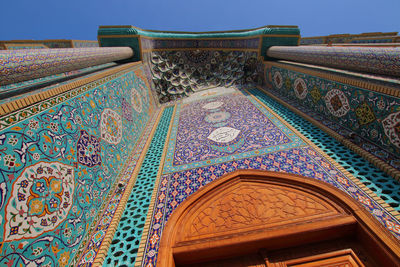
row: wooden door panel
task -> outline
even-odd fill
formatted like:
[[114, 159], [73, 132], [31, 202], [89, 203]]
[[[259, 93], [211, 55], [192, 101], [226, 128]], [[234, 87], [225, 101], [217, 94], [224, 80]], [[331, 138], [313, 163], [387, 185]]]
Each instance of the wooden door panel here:
[[319, 255], [321, 259], [298, 259], [297, 262], [287, 262], [286, 265], [288, 267], [363, 267], [365, 266], [358, 258], [354, 253], [348, 253], [350, 254], [332, 256], [326, 255], [325, 255], [321, 258], [322, 255]]

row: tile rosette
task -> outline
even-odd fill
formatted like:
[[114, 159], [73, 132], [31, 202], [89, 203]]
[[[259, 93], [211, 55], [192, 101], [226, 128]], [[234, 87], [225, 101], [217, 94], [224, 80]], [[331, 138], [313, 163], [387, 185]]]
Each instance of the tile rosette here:
[[9, 241], [34, 238], [46, 232], [51, 231], [58, 227], [66, 218], [72, 206], [75, 186], [74, 179], [74, 168], [68, 165], [56, 162], [39, 162], [37, 164], [27, 167], [15, 181], [12, 185], [11, 197], [5, 207], [6, 212], [4, 224], [3, 241]]

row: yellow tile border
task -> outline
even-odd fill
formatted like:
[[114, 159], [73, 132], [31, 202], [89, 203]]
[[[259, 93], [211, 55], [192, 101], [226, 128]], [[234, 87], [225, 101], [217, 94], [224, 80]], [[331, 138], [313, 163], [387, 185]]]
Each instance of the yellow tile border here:
[[142, 151], [129, 181], [127, 185], [124, 193], [122, 197], [114, 214], [110, 224], [105, 234], [105, 236], [102, 242], [95, 258], [93, 262], [93, 266], [101, 266], [106, 258], [108, 250], [119, 224], [121, 218], [124, 211], [130, 195], [133, 188], [136, 182], [137, 176], [144, 160], [146, 154], [156, 130], [162, 115], [165, 108], [163, 106], [158, 112], [157, 118], [150, 133], [150, 134]]
[[292, 106], [287, 103], [269, 92], [264, 88], [258, 85], [257, 88], [266, 94], [298, 115], [302, 117], [334, 138], [345, 146], [350, 149], [381, 170], [391, 176], [396, 180], [400, 181], [400, 171], [391, 166], [387, 163], [374, 155], [368, 152], [359, 146], [355, 144], [348, 139], [339, 134], [303, 112]]
[[396, 218], [400, 217], [400, 213], [395, 210], [382, 199], [367, 187], [358, 179], [349, 172], [333, 159], [317, 146], [313, 142], [303, 135], [271, 109], [256, 97], [253, 95], [247, 92], [252, 97], [272, 114], [275, 116], [287, 127], [302, 139], [332, 164], [341, 172], [347, 177], [364, 191], [367, 195], [375, 200], [379, 200], [379, 202], [377, 201], [381, 206], [387, 210], [390, 214]]
[[[264, 65], [268, 66], [267, 65], [285, 69], [310, 75], [325, 79], [350, 85], [377, 92], [396, 97], [400, 97], [400, 89], [395, 87], [386, 86], [373, 81], [365, 81], [360, 77], [345, 77], [341, 75], [332, 73], [329, 69], [323, 70], [317, 70], [297, 65], [295, 66], [288, 63], [277, 62], [271, 61], [263, 61]], [[344, 73], [343, 75], [352, 75]], [[317, 66], [309, 66], [312, 68]], [[366, 76], [365, 79], [369, 79]]]
[[[76, 80], [66, 84], [35, 94], [27, 96], [23, 98], [19, 99], [6, 103], [0, 105], [0, 117], [41, 101], [57, 95], [71, 90], [97, 80], [117, 73], [128, 69], [135, 66], [142, 64], [142, 61], [137, 62], [129, 63], [113, 67], [114, 68], [104, 70], [99, 73], [92, 75], [92, 76]], [[22, 103], [21, 99], [24, 99], [25, 102], [29, 103], [29, 105]]]
[[177, 105], [175, 104], [169, 127], [167, 136], [165, 141], [163, 153], [160, 162], [161, 163], [158, 172], [153, 191], [150, 203], [148, 210], [144, 227], [142, 234], [141, 240], [139, 246], [139, 248], [134, 266], [136, 267], [140, 267], [145, 252], [145, 248], [149, 231], [150, 231], [151, 222], [154, 209], [154, 206], [156, 202], [156, 197], [164, 166], [166, 154], [167, 154], [169, 141], [173, 125], [173, 121], [176, 113]]

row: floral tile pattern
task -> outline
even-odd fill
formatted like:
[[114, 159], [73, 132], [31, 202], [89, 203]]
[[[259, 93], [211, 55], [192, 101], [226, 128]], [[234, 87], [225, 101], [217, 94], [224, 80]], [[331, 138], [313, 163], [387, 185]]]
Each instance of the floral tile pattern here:
[[[109, 198], [110, 190], [129, 158], [151, 115], [154, 111], [154, 104], [150, 100], [148, 84], [143, 75], [142, 67], [138, 66], [120, 73], [110, 80], [98, 81], [96, 85], [88, 90], [77, 88], [69, 92], [65, 98], [58, 96], [42, 101], [49, 104], [39, 110], [25, 114], [21, 111], [5, 116], [0, 134], [0, 218], [3, 223], [0, 250], [0, 265], [15, 266], [64, 266], [76, 263], [74, 258], [87, 241], [98, 213]], [[140, 98], [140, 102], [132, 103], [132, 99]], [[17, 115], [19, 120], [9, 120]]]
[[282, 149], [304, 145], [303, 141], [298, 137], [256, 101], [248, 98], [241, 93], [237, 91], [230, 94], [204, 100], [196, 101], [186, 104], [178, 104], [172, 134], [165, 165], [164, 172], [170, 172], [222, 162], [229, 160], [242, 158]]
[[[281, 67], [266, 65], [266, 74], [267, 88], [273, 93], [285, 98], [285, 101], [291, 101], [293, 105], [302, 109], [306, 109], [315, 114], [339, 125], [349, 133], [352, 132], [368, 142], [360, 142], [358, 145], [362, 147], [367, 147], [371, 144], [378, 148], [371, 150], [366, 150], [381, 158], [378, 154], [384, 153], [393, 155], [381, 159], [391, 164], [395, 168], [400, 169], [400, 163], [398, 155], [400, 155], [400, 136], [399, 125], [400, 99], [386, 94], [372, 91], [299, 72], [286, 69]], [[303, 95], [299, 95], [299, 84], [295, 82], [300, 80], [304, 81], [301, 84]]]

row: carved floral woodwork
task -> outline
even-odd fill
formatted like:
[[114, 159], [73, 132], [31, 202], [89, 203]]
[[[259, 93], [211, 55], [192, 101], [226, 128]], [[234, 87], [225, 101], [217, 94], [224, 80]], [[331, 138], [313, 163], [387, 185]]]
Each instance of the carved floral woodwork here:
[[240, 170], [225, 176], [207, 185], [186, 199], [173, 213], [165, 226], [161, 240], [157, 266], [171, 266], [213, 260], [254, 253], [262, 248], [268, 251], [302, 246], [342, 238], [351, 238], [366, 248], [367, 253], [376, 261], [388, 266], [400, 263], [400, 242], [393, 236], [357, 202], [345, 193], [326, 183], [313, 179], [291, 174], [250, 170]]
[[291, 188], [284, 187], [280, 185], [275, 185], [255, 183], [246, 183], [237, 185], [228, 192], [221, 194], [205, 203], [196, 212], [197, 216], [183, 222], [191, 227], [188, 229], [186, 239], [192, 239], [204, 235], [211, 234], [218, 235], [228, 231], [232, 231], [239, 228], [242, 231], [247, 228], [258, 227], [269, 227], [286, 225], [333, 215], [338, 213], [332, 204], [322, 202], [316, 197], [310, 194]]

